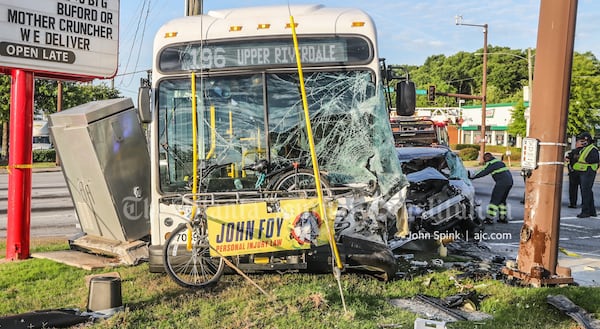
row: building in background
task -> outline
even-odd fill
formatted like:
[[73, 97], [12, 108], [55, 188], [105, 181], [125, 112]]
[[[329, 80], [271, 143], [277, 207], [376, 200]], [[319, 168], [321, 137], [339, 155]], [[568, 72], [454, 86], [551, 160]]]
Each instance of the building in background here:
[[[515, 146], [520, 146], [523, 136], [513, 136], [508, 134], [508, 126], [512, 119], [512, 114], [516, 103], [501, 103], [497, 104], [487, 104], [486, 109], [486, 142], [490, 145]], [[462, 125], [460, 125], [460, 139], [459, 143], [476, 144], [480, 142], [481, 138], [481, 106], [476, 105], [474, 106], [466, 106], [462, 107]], [[529, 106], [527, 101], [524, 106]]]
[[[433, 121], [446, 123], [448, 128], [449, 142], [451, 145], [456, 144], [478, 144], [481, 139], [481, 105], [471, 105], [470, 106], [439, 108], [421, 108], [417, 109], [417, 116], [431, 118]], [[508, 127], [512, 119], [512, 114], [517, 103], [501, 103], [497, 104], [487, 104], [486, 109], [486, 144], [491, 145], [514, 146], [520, 147], [523, 136], [513, 136], [508, 133]], [[525, 106], [528, 107], [529, 103], [525, 101]]]

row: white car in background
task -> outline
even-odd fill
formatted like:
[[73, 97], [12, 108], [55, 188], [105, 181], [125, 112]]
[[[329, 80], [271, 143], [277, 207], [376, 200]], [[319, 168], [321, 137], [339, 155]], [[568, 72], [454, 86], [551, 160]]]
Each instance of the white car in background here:
[[44, 135], [40, 136], [33, 136], [33, 139], [32, 150], [47, 150], [52, 149], [54, 148], [49, 135]]

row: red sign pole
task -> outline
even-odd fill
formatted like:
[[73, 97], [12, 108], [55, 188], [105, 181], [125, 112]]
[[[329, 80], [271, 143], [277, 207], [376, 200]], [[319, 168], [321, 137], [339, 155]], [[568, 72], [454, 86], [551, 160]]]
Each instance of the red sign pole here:
[[6, 252], [6, 260], [27, 259], [30, 255], [30, 226], [32, 175], [32, 137], [33, 115], [34, 83], [34, 74], [20, 69], [12, 69], [11, 75], [10, 134], [9, 160], [8, 167], [9, 174], [8, 183], [7, 235]]

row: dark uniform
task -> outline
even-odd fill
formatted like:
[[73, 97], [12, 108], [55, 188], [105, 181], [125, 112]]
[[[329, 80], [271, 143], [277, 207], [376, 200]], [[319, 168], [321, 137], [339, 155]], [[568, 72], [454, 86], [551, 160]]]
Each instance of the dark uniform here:
[[578, 199], [578, 193], [580, 182], [579, 172], [573, 169], [573, 165], [578, 161], [580, 150], [581, 152], [581, 147], [578, 147], [568, 152], [566, 156], [569, 182], [568, 181], [569, 201], [568, 208], [576, 208]]
[[483, 223], [489, 224], [493, 224], [494, 217], [498, 216], [498, 222], [507, 223], [507, 211], [506, 200], [513, 185], [513, 179], [508, 167], [500, 160], [495, 158], [491, 153], [485, 153], [484, 156], [485, 166], [473, 176], [470, 178], [475, 179], [491, 174], [495, 182], [492, 192], [490, 202], [487, 209], [486, 218]]
[[600, 160], [600, 155], [595, 145], [594, 145], [592, 136], [589, 133], [585, 132], [577, 136], [579, 140], [583, 140], [584, 142], [577, 161], [573, 165], [573, 169], [578, 173], [580, 180], [580, 186], [582, 198], [582, 204], [581, 213], [576, 216], [579, 218], [585, 218], [597, 215], [594, 200], [592, 189]]

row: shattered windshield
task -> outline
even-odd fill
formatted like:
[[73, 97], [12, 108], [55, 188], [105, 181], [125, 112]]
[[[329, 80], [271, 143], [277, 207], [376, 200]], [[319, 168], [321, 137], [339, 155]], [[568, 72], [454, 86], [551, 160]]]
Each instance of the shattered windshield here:
[[472, 184], [468, 176], [468, 171], [460, 158], [456, 153], [450, 151], [447, 152], [445, 157], [447, 162], [450, 173], [450, 179], [459, 179], [465, 181], [468, 186]]
[[[271, 172], [295, 162], [302, 168], [312, 168], [309, 144], [297, 73], [259, 73], [246, 75], [197, 77], [196, 85], [198, 160], [198, 168], [214, 178], [204, 183], [207, 191], [227, 191], [256, 188], [258, 173], [244, 168], [265, 159]], [[396, 153], [381, 88], [376, 87], [372, 71], [347, 71], [325, 72], [304, 72], [307, 98], [318, 164], [331, 185], [364, 184], [378, 183], [383, 193], [400, 184], [405, 184]], [[189, 79], [168, 79], [160, 82], [158, 107], [159, 169], [162, 191], [180, 191], [188, 189], [192, 170], [192, 120], [191, 83]]]

